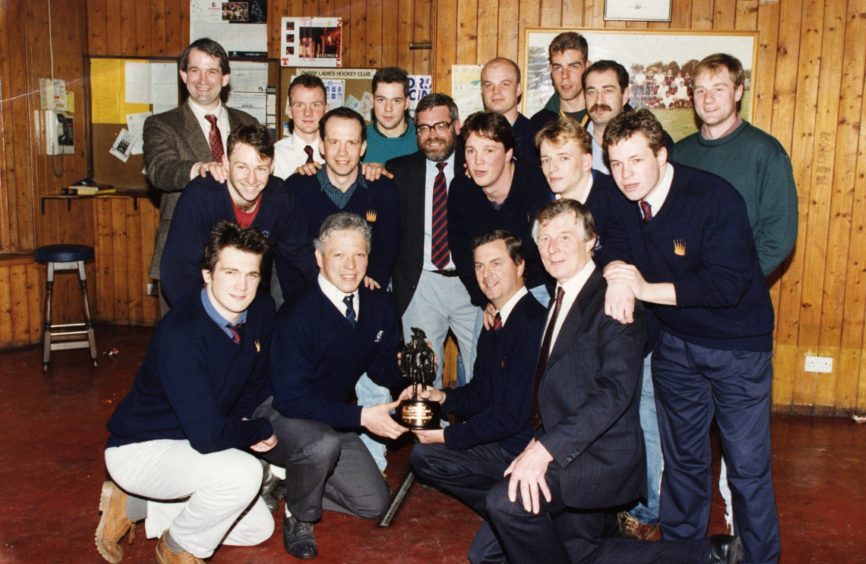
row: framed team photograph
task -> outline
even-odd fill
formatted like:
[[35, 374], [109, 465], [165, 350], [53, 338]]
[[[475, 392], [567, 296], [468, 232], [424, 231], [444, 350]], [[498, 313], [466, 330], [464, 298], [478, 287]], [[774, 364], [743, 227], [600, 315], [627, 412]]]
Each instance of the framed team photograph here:
[[754, 97], [753, 79], [757, 54], [757, 32], [709, 32], [658, 30], [594, 30], [555, 28], [526, 28], [522, 52], [523, 84], [523, 113], [529, 117], [544, 107], [555, 91], [550, 77], [548, 46], [555, 36], [565, 31], [576, 31], [587, 39], [589, 46], [589, 61], [616, 60], [630, 72], [630, 105], [635, 108], [648, 108], [655, 114], [666, 130], [676, 141], [697, 130], [690, 94], [692, 76], [695, 67], [700, 60], [710, 54], [722, 52], [735, 56], [742, 62], [745, 73], [745, 92], [741, 103], [740, 114], [744, 119], [751, 120]]

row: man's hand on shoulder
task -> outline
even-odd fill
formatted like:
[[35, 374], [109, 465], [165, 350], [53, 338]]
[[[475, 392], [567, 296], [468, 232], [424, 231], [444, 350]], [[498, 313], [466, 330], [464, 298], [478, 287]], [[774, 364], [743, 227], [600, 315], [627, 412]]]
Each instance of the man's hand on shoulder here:
[[[634, 322], [635, 293], [628, 285], [621, 281], [616, 281], [618, 269], [628, 266], [625, 262], [617, 260], [610, 263], [606, 266], [603, 272], [605, 277], [608, 282], [608, 287], [605, 296], [605, 306], [604, 310], [605, 314], [624, 324], [630, 323]], [[611, 280], [612, 276], [616, 280]]]
[[516, 502], [518, 489], [519, 489], [523, 507], [528, 512], [538, 514], [540, 510], [540, 494], [544, 495], [545, 499], [550, 502], [552, 498], [545, 476], [549, 463], [553, 460], [552, 456], [541, 443], [533, 438], [522, 453], [516, 458], [512, 462], [504, 472], [504, 476], [510, 476], [508, 487], [508, 496], [510, 501]]
[[196, 163], [193, 168], [193, 179], [196, 175], [204, 178], [209, 172], [217, 182], [221, 183], [225, 182], [227, 176], [224, 164], [219, 162], [206, 162], [204, 163]]
[[365, 287], [369, 290], [376, 290], [381, 288], [381, 285], [375, 280], [369, 276], [364, 276], [364, 283]]
[[307, 163], [297, 168], [295, 172], [303, 176], [315, 176], [322, 165], [316, 162], [310, 162], [312, 163]]
[[378, 180], [382, 175], [392, 180], [395, 176], [385, 168], [383, 164], [379, 163], [361, 163], [361, 170], [362, 174], [366, 180], [372, 182]]
[[407, 431], [407, 429], [396, 422], [390, 415], [390, 411], [400, 405], [400, 400], [394, 402], [381, 404], [374, 406], [362, 408], [361, 415], [361, 425], [369, 431], [376, 435], [384, 438], [395, 439]]

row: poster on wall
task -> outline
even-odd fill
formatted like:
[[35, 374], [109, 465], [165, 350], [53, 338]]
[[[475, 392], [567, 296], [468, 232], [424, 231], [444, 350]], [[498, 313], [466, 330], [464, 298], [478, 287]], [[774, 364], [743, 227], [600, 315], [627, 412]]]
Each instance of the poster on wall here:
[[410, 87], [409, 91], [410, 111], [413, 115], [416, 106], [419, 100], [432, 92], [432, 75], [409, 75]]
[[267, 0], [222, 1], [208, 0], [190, 0], [190, 35], [191, 41], [207, 37], [219, 42], [231, 57], [240, 57], [263, 58], [267, 56]]
[[280, 33], [280, 54], [281, 66], [288, 67], [342, 67], [342, 18], [312, 17], [284, 17], [281, 22]]
[[480, 78], [483, 65], [452, 65], [452, 97], [460, 111], [461, 121], [471, 114], [478, 111], [483, 111], [483, 103], [481, 95], [481, 82]]

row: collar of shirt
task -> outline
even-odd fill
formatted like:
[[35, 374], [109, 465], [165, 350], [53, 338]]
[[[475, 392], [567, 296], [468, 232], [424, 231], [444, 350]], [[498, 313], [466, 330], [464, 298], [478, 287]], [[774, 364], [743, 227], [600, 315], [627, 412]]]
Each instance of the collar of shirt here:
[[228, 117], [228, 112], [224, 110], [224, 106], [220, 102], [216, 109], [209, 111], [198, 104], [191, 99], [188, 99], [188, 103], [198, 122], [206, 139], [209, 139], [209, 134], [211, 125], [204, 116], [212, 114], [217, 117], [217, 126], [219, 127], [224, 149], [227, 156], [227, 139], [230, 128]]
[[[563, 301], [557, 321], [552, 334], [551, 343], [551, 350], [552, 350], [562, 326], [576, 299], [586, 282], [596, 267], [593, 260], [589, 260], [585, 266], [574, 276], [570, 279], [563, 283], [557, 285], [562, 287], [564, 291]], [[551, 306], [548, 321], [552, 314], [553, 308]]]
[[[581, 204], [585, 204], [591, 191], [594, 182], [594, 178], [591, 170], [587, 175], [588, 179], [585, 187], [580, 195], [579, 194], [578, 200]], [[556, 201], [563, 197], [559, 194], [554, 194]]]
[[309, 143], [299, 136], [297, 132], [293, 132], [291, 136], [293, 147], [304, 154], [304, 148], [309, 144], [313, 149], [313, 159], [317, 162], [323, 162], [320, 151], [320, 140], [318, 137], [313, 143]]
[[[212, 304], [206, 288], [203, 288], [200, 293], [201, 301], [205, 310], [208, 315], [220, 328], [227, 336], [233, 340], [235, 338], [227, 326], [231, 323], [221, 315]], [[247, 310], [244, 310], [239, 316], [236, 322], [232, 325], [234, 326], [245, 323], [247, 318]]]
[[[318, 283], [321, 290], [330, 302], [335, 306], [342, 316], [345, 316], [347, 309], [346, 304], [342, 301], [348, 294], [338, 288], [320, 273], [318, 276]], [[350, 294], [354, 296], [353, 303], [357, 318], [359, 317], [360, 307], [359, 293], [357, 289]]]
[[586, 126], [586, 129], [590, 136], [592, 143], [592, 159], [593, 161], [592, 168], [607, 175], [610, 175], [610, 171], [604, 161], [604, 153], [602, 145], [597, 142], [593, 133], [594, 129], [594, 125], [592, 121], [589, 121]]
[[[432, 192], [433, 182], [439, 171], [436, 165], [440, 161], [434, 161], [426, 158], [426, 173], [425, 184]], [[446, 180], [447, 187], [450, 187], [450, 184], [454, 177], [455, 172], [454, 169], [455, 154], [453, 153], [445, 159], [446, 165], [443, 170]]]
[[317, 172], [316, 176], [323, 191], [327, 191], [328, 188], [350, 196], [356, 187], [360, 187], [366, 189], [368, 185], [362, 173], [360, 164], [359, 163], [358, 175], [354, 183], [344, 192], [334, 185], [330, 180], [327, 174], [327, 166], [322, 166]]
[[510, 314], [519, 301], [528, 293], [528, 291], [525, 286], [521, 286], [518, 290], [498, 311], [503, 326], [505, 325]]
[[671, 164], [667, 162], [664, 173], [656, 188], [644, 199], [650, 204], [653, 217], [657, 216], [663, 205], [669, 193], [673, 180], [674, 170]]
[[701, 138], [710, 140], [721, 139], [729, 135], [737, 129], [741, 125], [743, 121], [740, 115], [737, 113], [734, 123], [723, 133], [719, 136], [714, 138], [708, 135], [708, 129], [706, 125], [702, 125], [701, 130]]

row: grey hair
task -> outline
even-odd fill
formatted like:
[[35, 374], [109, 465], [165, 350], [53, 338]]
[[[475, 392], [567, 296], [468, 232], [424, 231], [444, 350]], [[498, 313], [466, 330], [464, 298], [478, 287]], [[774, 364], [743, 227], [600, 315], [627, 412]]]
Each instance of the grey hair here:
[[347, 212], [339, 212], [331, 215], [326, 218], [321, 225], [318, 237], [314, 239], [313, 243], [316, 251], [323, 254], [326, 240], [333, 232], [351, 230], [358, 232], [362, 235], [367, 245], [367, 252], [371, 250], [372, 231], [370, 226], [367, 221], [356, 214]]

